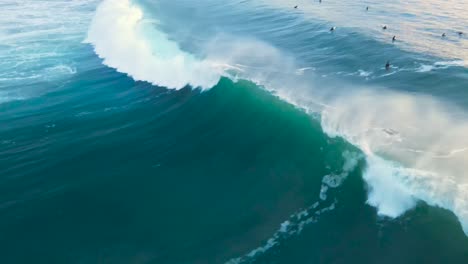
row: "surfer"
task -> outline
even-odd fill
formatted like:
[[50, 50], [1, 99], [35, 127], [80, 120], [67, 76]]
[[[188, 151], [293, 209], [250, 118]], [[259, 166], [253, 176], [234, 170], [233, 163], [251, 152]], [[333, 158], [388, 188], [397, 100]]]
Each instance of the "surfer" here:
[[296, 10], [298, 6], [297, 5], [293, 7], [295, 8]]
[[396, 40], [396, 36], [393, 36], [392, 41], [393, 42], [397, 41]]
[[456, 33], [461, 37], [463, 34], [463, 33], [464, 32], [460, 31]]
[[335, 26], [330, 28], [330, 32], [332, 32], [336, 30], [336, 27]]
[[368, 5], [366, 8], [366, 11], [370, 10], [369, 9]]
[[446, 33], [444, 33], [443, 32], [442, 37], [446, 37]]
[[399, 133], [397, 131], [390, 128], [384, 128], [381, 130], [391, 136], [393, 136]]
[[387, 26], [385, 25], [381, 28], [384, 30], [388, 29], [387, 28]]
[[385, 68], [387, 71], [391, 69], [390, 68], [391, 65], [389, 61], [387, 61], [385, 65]]

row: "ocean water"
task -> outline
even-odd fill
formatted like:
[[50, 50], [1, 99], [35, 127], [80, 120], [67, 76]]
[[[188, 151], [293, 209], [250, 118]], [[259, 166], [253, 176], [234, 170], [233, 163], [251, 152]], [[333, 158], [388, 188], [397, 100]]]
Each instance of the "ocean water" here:
[[468, 2], [461, 0], [362, 1], [250, 0], [76, 0], [2, 0], [0, 10], [0, 263], [415, 263], [468, 263]]

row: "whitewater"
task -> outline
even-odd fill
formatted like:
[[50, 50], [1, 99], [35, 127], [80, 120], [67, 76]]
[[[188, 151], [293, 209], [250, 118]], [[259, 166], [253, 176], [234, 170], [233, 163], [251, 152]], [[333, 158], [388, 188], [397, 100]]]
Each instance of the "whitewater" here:
[[[363, 86], [343, 89], [352, 85], [337, 82], [332, 85], [337, 89], [324, 89], [313, 68], [299, 64], [293, 54], [283, 51], [261, 40], [219, 33], [204, 44], [197, 56], [185, 51], [165, 33], [159, 30], [158, 18], [146, 13], [141, 6], [129, 0], [105, 0], [99, 5], [89, 28], [86, 42], [92, 45], [97, 55], [102, 58], [104, 64], [130, 76], [137, 81], [144, 81], [169, 88], [180, 89], [188, 86], [207, 90], [213, 86], [224, 76], [234, 80], [247, 79], [265, 88], [280, 98], [313, 115], [318, 114], [318, 119], [325, 133], [332, 137], [341, 137], [359, 148], [365, 155], [367, 165], [363, 177], [368, 186], [368, 204], [376, 208], [379, 215], [395, 218], [412, 209], [420, 201], [452, 211], [458, 218], [464, 230], [468, 235], [468, 138], [468, 121], [465, 110], [445, 100], [421, 93], [409, 93], [382, 87]], [[435, 67], [442, 65], [446, 67], [466, 67], [464, 60], [445, 59], [434, 63]], [[400, 71], [417, 71], [421, 66], [393, 70], [394, 74]], [[358, 76], [368, 78], [372, 73], [357, 72]], [[383, 72], [373, 78], [384, 78], [388, 74]]]

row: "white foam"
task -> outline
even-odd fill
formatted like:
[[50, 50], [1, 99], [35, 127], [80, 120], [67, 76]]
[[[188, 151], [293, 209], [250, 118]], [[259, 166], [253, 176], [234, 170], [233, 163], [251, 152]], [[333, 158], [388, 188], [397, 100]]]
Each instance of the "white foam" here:
[[419, 68], [415, 70], [417, 71], [415, 72], [422, 72], [420, 73], [427, 72], [439, 69], [446, 69], [450, 67], [461, 67], [468, 66], [468, 63], [462, 60], [453, 60], [451, 61], [443, 61], [435, 62], [434, 64], [430, 65], [425, 64], [421, 64]]
[[281, 223], [279, 228], [263, 245], [252, 250], [243, 256], [236, 258], [231, 259], [226, 262], [226, 264], [232, 264], [243, 263], [254, 259], [258, 256], [262, 254], [279, 245], [283, 240], [288, 238], [294, 235], [300, 234], [306, 225], [318, 222], [318, 217], [322, 214], [334, 210], [336, 205], [336, 200], [329, 205], [322, 208], [318, 210], [313, 210], [318, 207], [318, 204], [316, 203], [308, 208], [290, 215], [289, 219]]
[[326, 200], [327, 198], [327, 194], [329, 187], [328, 185], [324, 184], [322, 184], [321, 187], [319, 195], [319, 198], [322, 200]]
[[368, 201], [367, 203], [377, 208], [378, 215], [393, 217], [397, 217], [413, 207], [416, 203], [416, 198], [412, 196], [410, 190], [408, 190], [401, 180], [404, 169], [401, 170], [397, 165], [391, 162], [385, 161], [377, 156], [368, 156], [367, 161], [368, 165], [365, 173], [363, 176], [369, 186]]
[[290, 221], [286, 220], [286, 221], [282, 223], [280, 227], [279, 232], [284, 233], [286, 233], [287, 232], [290, 225], [291, 224]]
[[423, 64], [415, 71], [418, 72], [427, 72], [431, 71], [436, 68], [434, 65], [427, 65]]
[[325, 175], [322, 179], [322, 183], [319, 196], [320, 200], [327, 200], [327, 193], [330, 188], [335, 188], [339, 187], [348, 176], [348, 175], [357, 165], [359, 161], [362, 157], [362, 155], [352, 152], [346, 151], [342, 154], [345, 161], [341, 173], [337, 174], [333, 174]]
[[331, 136], [340, 136], [365, 151], [368, 166], [363, 176], [369, 187], [368, 203], [376, 207], [379, 214], [392, 217], [396, 217], [415, 206], [417, 200], [422, 200], [432, 205], [448, 209], [456, 214], [465, 232], [468, 233], [468, 178], [465, 173], [468, 169], [468, 154], [465, 150], [468, 145], [468, 122], [463, 112], [436, 101], [429, 97], [417, 96], [387, 91], [372, 92], [366, 91], [346, 95], [335, 100], [332, 107], [322, 113], [322, 125], [326, 133]]
[[190, 85], [194, 87], [209, 88], [215, 85], [219, 80], [221, 73], [210, 62], [198, 59], [192, 55], [181, 50], [175, 42], [169, 40], [165, 34], [157, 30], [153, 24], [144, 22], [145, 17], [141, 9], [127, 0], [105, 0], [98, 6], [90, 27], [86, 41], [92, 44], [97, 55], [103, 59], [104, 64], [130, 76], [136, 80], [148, 81], [153, 84], [178, 89]]
[[365, 71], [361, 69], [359, 71], [358, 69], [359, 76], [364, 77], [368, 77], [373, 73], [369, 71]]

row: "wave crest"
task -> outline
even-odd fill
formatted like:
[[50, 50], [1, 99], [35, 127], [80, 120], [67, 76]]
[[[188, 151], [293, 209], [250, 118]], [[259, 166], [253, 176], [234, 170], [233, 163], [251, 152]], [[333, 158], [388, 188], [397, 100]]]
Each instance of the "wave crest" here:
[[221, 74], [220, 70], [207, 61], [197, 59], [192, 55], [181, 50], [176, 43], [169, 40], [165, 34], [155, 29], [153, 25], [144, 22], [144, 15], [141, 9], [127, 0], [105, 0], [98, 6], [88, 32], [86, 42], [92, 44], [97, 55], [102, 58], [104, 64], [130, 76], [135, 80], [146, 81], [156, 85], [177, 89], [190, 85], [194, 87], [209, 88], [215, 85], [219, 81]]

